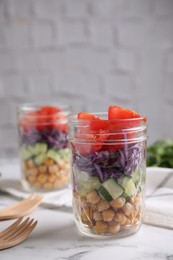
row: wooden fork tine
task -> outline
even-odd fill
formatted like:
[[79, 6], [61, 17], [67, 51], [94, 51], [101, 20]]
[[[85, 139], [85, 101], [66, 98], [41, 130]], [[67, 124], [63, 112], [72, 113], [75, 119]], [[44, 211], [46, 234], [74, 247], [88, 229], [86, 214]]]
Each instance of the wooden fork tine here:
[[21, 209], [22, 210], [24, 215], [28, 214], [26, 213], [29, 212], [35, 208], [41, 203], [42, 199], [43, 198], [38, 198], [40, 199], [34, 199], [30, 201], [27, 202], [17, 209], [20, 210]]
[[39, 196], [37, 197], [36, 197], [32, 199], [28, 197], [28, 198], [20, 202], [19, 202], [12, 206], [4, 209], [0, 210], [0, 214], [1, 213], [5, 212], [4, 213], [8, 211], [15, 211], [17, 209], [21, 209], [19, 208], [25, 209], [23, 208], [28, 207], [29, 204], [33, 204], [33, 205], [38, 202], [41, 202], [43, 198], [43, 196]]
[[34, 220], [35, 219], [32, 219], [28, 222], [27, 220], [24, 224], [24, 221], [21, 225], [20, 223], [20, 227], [15, 231], [17, 232], [15, 232], [6, 238], [9, 242], [10, 241], [14, 239], [19, 236], [21, 235], [19, 234], [21, 234], [30, 227]]
[[31, 221], [30, 220], [30, 225], [27, 225], [27, 228], [23, 229], [21, 233], [17, 236], [15, 237], [11, 240], [9, 241], [15, 241], [13, 240], [21, 241], [22, 238], [22, 242], [25, 238], [29, 237], [28, 236], [32, 231], [35, 227], [37, 225], [38, 221], [36, 221], [33, 223], [32, 223], [34, 220], [33, 218], [31, 223]]
[[12, 224], [7, 228], [1, 232], [0, 233], [0, 238], [4, 235], [9, 232], [13, 229], [19, 225], [19, 224], [23, 219], [23, 217], [20, 217], [17, 221]]
[[36, 221], [30, 225], [27, 229], [23, 230], [23, 232], [22, 232], [16, 237], [9, 241], [4, 240], [6, 241], [1, 240], [3, 241], [0, 240], [0, 250], [9, 248], [14, 246], [20, 243], [26, 239], [35, 227], [37, 225], [37, 221]]
[[[24, 204], [29, 200], [30, 201], [33, 195], [31, 195], [25, 199], [14, 204], [13, 205], [8, 207], [4, 209], [5, 211], [8, 210], [14, 209], [19, 206]], [[3, 209], [2, 210], [3, 212]]]
[[20, 233], [20, 229], [22, 232], [22, 229], [26, 227], [30, 221], [29, 222], [30, 218], [29, 217], [25, 219], [26, 220], [20, 223], [4, 235], [0, 238], [4, 240], [10, 240], [8, 239], [12, 238], [16, 236], [16, 234]]

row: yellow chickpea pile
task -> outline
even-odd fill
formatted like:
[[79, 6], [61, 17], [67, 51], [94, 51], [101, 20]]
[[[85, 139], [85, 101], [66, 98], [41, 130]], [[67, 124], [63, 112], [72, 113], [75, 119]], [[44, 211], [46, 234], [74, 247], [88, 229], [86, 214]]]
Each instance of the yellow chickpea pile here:
[[28, 160], [23, 163], [23, 177], [30, 187], [36, 189], [50, 190], [57, 189], [61, 188], [69, 183], [69, 170], [70, 164], [69, 159], [67, 160], [60, 159], [57, 163], [50, 159], [45, 160], [41, 165], [37, 166], [32, 159]]
[[141, 221], [141, 214], [142, 194], [138, 193], [135, 197], [130, 198], [127, 202], [122, 196], [117, 199], [111, 201], [107, 201], [101, 198], [97, 192], [93, 191], [86, 196], [88, 197], [80, 197], [78, 193], [74, 191], [74, 202], [76, 207], [76, 211], [80, 220], [84, 225], [88, 227], [96, 234], [116, 234], [122, 230], [132, 228], [136, 228], [140, 225]]

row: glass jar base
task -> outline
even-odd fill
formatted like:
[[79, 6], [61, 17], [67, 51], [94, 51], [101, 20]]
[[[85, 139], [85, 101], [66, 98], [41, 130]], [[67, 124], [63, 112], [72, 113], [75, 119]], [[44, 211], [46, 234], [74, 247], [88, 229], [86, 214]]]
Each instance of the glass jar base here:
[[59, 187], [51, 188], [35, 187], [30, 184], [25, 180], [22, 180], [21, 183], [24, 190], [28, 192], [39, 192], [44, 193], [56, 191], [65, 189], [66, 188], [70, 185], [69, 183], [62, 185], [64, 186]]
[[82, 224], [75, 220], [76, 225], [80, 233], [86, 236], [98, 239], [117, 239], [125, 237], [130, 236], [138, 232], [141, 226], [141, 223], [139, 224], [134, 227], [130, 227], [122, 229], [118, 232], [115, 234], [108, 233], [102, 234], [97, 234], [86, 225]]

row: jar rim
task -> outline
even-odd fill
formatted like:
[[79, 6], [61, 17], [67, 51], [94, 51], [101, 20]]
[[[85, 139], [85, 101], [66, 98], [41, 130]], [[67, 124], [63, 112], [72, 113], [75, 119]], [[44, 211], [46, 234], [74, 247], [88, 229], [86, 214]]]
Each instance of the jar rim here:
[[79, 119], [77, 118], [77, 114], [73, 115], [72, 114], [69, 118], [69, 121], [75, 124], [75, 123], [82, 122], [99, 122], [100, 120], [100, 118], [106, 122], [129, 122], [133, 121], [131, 122], [139, 121], [139, 120], [144, 123], [145, 123], [146, 118], [147, 117], [143, 116], [136, 118], [132, 118], [124, 119], [126, 118], [118, 119], [108, 119], [108, 112], [93, 112], [89, 114], [94, 115], [97, 117], [98, 115], [99, 119], [98, 120], [96, 119]]
[[[144, 117], [125, 119], [119, 119], [111, 120], [107, 119], [109, 113], [104, 112], [99, 113], [90, 113], [101, 118], [106, 123], [108, 123], [108, 128], [104, 128], [103, 124], [99, 130], [100, 119], [87, 120], [85, 119], [78, 119], [76, 114], [69, 117], [69, 124], [70, 130], [68, 134], [68, 140], [81, 143], [110, 143], [128, 142], [129, 143], [139, 142], [143, 141], [147, 139], [147, 131], [146, 118]], [[113, 127], [109, 128], [109, 123], [111, 126], [111, 122]], [[96, 126], [96, 129], [93, 127]]]
[[70, 105], [53, 102], [48, 103], [50, 102], [29, 102], [27, 103], [21, 103], [17, 105], [17, 110], [19, 111], [21, 111], [19, 110], [28, 112], [33, 110], [34, 109], [38, 109], [44, 106], [51, 107], [58, 107], [62, 109], [63, 110], [70, 110], [71, 106]]
[[16, 109], [18, 117], [19, 118], [25, 116], [28, 112], [27, 118], [32, 118], [36, 116], [38, 118], [45, 118], [45, 115], [35, 115], [33, 114], [29, 115], [30, 112], [35, 112], [43, 107], [49, 107], [56, 108], [60, 108], [60, 111], [58, 111], [52, 112], [52, 115], [57, 115], [64, 114], [69, 117], [71, 115], [71, 111], [72, 109], [70, 105], [57, 103], [53, 102], [54, 103], [44, 102], [38, 102], [34, 103], [21, 103], [16, 106]]

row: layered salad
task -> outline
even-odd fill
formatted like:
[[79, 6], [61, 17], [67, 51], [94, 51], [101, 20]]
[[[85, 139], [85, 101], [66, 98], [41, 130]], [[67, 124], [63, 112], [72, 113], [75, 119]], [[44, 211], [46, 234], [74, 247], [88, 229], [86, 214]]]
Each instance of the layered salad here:
[[69, 150], [67, 140], [67, 121], [68, 119], [67, 114], [62, 111], [59, 107], [47, 106], [37, 108], [29, 107], [28, 111], [24, 113], [19, 119], [18, 129], [19, 133], [20, 155], [22, 167], [22, 182], [24, 186], [27, 190], [50, 190], [59, 189], [63, 187], [69, 183]]
[[145, 127], [146, 119], [134, 111], [116, 106], [110, 106], [107, 114], [107, 118], [93, 114], [85, 113], [79, 113], [77, 116], [77, 122], [79, 123], [74, 132], [74, 139], [70, 141], [72, 150], [72, 164], [73, 198], [75, 220], [80, 231], [86, 234], [96, 236], [113, 236], [118, 234], [123, 235], [134, 233], [140, 227], [144, 200], [145, 168], [146, 139], [144, 131]]

